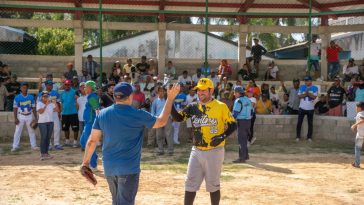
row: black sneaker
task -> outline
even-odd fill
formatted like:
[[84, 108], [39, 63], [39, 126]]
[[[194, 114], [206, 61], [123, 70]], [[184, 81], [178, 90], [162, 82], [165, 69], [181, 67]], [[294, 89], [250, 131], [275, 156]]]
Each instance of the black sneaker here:
[[164, 154], [164, 152], [157, 152], [157, 156], [165, 155]]
[[357, 164], [353, 163], [351, 165], [356, 168], [360, 168], [360, 165], [355, 165]]
[[246, 163], [246, 160], [238, 159], [231, 162], [235, 163]]

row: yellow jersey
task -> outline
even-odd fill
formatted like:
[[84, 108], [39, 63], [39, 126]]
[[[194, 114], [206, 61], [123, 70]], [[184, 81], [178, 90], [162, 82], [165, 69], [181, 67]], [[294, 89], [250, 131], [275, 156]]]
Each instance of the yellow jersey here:
[[[227, 124], [236, 122], [229, 109], [226, 104], [214, 99], [202, 106], [199, 102], [189, 104], [189, 105], [178, 113], [183, 116], [184, 120], [191, 119], [192, 127], [194, 134], [194, 144], [198, 149], [203, 150], [209, 150], [217, 147], [210, 146], [211, 138], [224, 133], [226, 128]], [[217, 146], [218, 147], [225, 145], [225, 140]]]

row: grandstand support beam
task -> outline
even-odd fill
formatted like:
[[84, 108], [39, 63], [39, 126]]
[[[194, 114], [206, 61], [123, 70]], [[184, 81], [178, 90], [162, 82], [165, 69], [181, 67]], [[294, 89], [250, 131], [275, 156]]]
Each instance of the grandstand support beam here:
[[321, 39], [321, 75], [323, 78], [323, 80], [328, 80], [328, 66], [326, 49], [329, 45], [329, 43], [331, 39], [331, 34], [328, 30], [328, 27], [323, 27], [323, 31], [320, 35]]
[[158, 47], [157, 51], [158, 65], [158, 71], [159, 77], [162, 77], [165, 72], [166, 51], [166, 27], [167, 29], [166, 23], [162, 22], [158, 23]]
[[238, 66], [237, 71], [242, 68], [244, 64], [246, 61], [246, 52], [247, 40], [248, 26], [246, 25], [240, 24], [242, 25], [239, 25], [238, 43]]
[[82, 73], [82, 64], [83, 58], [82, 60], [83, 52], [83, 24], [81, 20], [77, 21], [75, 21], [74, 26], [74, 30], [75, 56], [74, 65], [75, 69], [79, 74]]

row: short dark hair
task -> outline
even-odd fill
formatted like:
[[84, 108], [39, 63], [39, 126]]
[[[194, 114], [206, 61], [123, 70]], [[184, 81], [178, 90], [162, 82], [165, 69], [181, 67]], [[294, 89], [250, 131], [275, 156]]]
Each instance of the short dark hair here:
[[184, 70], [182, 74], [188, 74], [188, 71], [186, 70]]
[[362, 109], [360, 110], [364, 110], [364, 102], [362, 101], [363, 102], [358, 102], [356, 103], [356, 107], [358, 107]]

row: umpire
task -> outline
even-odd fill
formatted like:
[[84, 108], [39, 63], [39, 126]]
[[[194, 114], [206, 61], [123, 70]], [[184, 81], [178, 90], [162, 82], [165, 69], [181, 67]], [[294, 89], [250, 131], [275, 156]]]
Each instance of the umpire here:
[[143, 132], [144, 128], [159, 128], [165, 126], [169, 117], [174, 99], [180, 91], [179, 85], [175, 84], [172, 88], [167, 91], [167, 98], [166, 103], [162, 112], [158, 117], [152, 115], [145, 111], [136, 109], [131, 106], [133, 97], [133, 88], [129, 83], [123, 82], [118, 84], [114, 88], [114, 94], [115, 104], [102, 110], [95, 120], [91, 134], [86, 145], [85, 154], [82, 164], [81, 171], [89, 166], [91, 157], [102, 135], [103, 135], [103, 149], [102, 147], [103, 157], [104, 173], [107, 180], [112, 197], [113, 205], [131, 205], [135, 204], [135, 197], [137, 193], [139, 182], [141, 151], [143, 140]]
[[192, 205], [195, 199], [196, 193], [199, 189], [202, 182], [205, 178], [206, 186], [206, 191], [210, 193], [211, 205], [218, 205], [220, 201], [220, 183], [221, 169], [224, 158], [224, 151], [225, 139], [236, 130], [236, 123], [226, 104], [212, 98], [214, 91], [214, 86], [212, 81], [207, 78], [201, 78], [195, 88], [197, 92], [200, 102], [195, 102], [190, 104], [181, 111], [179, 113], [173, 106], [172, 111], [172, 116], [174, 120], [180, 122], [186, 120], [187, 118], [191, 118], [192, 128], [194, 132], [193, 147], [190, 156], [188, 165], [187, 178], [185, 184], [185, 192], [184, 205]]

